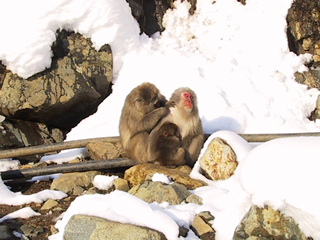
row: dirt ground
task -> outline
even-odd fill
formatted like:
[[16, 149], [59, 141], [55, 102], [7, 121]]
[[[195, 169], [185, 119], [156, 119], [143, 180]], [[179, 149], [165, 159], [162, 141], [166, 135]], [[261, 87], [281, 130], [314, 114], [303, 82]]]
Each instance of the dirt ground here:
[[[13, 206], [0, 204], [0, 218], [1, 218], [8, 214], [18, 210], [25, 207], [30, 207], [36, 212], [40, 213], [41, 215], [32, 217], [25, 219], [13, 219], [7, 220], [1, 223], [0, 222], [0, 226], [6, 225], [11, 233], [16, 232], [21, 233], [23, 228], [24, 235], [31, 240], [42, 240], [46, 239], [57, 231], [54, 227], [55, 224], [60, 215], [67, 210], [69, 206], [72, 202], [77, 196], [73, 195], [69, 195], [66, 199], [57, 200], [59, 205], [52, 210], [40, 210], [44, 203], [34, 203], [16, 206]], [[51, 180], [46, 181], [32, 182], [27, 182], [21, 178], [20, 180], [16, 180], [7, 182], [4, 183], [11, 188], [10, 190], [14, 192], [20, 192], [27, 195], [39, 192], [46, 189], [50, 189], [50, 186], [52, 182]], [[118, 175], [119, 177], [123, 177], [124, 172], [118, 172], [117, 173], [113, 172], [112, 175]], [[23, 238], [12, 236], [9, 240], [19, 240]], [[103, 191], [96, 189], [97, 194], [98, 193], [104, 194], [108, 191]], [[0, 240], [4, 239], [0, 235]], [[110, 189], [108, 192], [112, 191], [114, 189]], [[107, 176], [111, 173], [106, 173]]]

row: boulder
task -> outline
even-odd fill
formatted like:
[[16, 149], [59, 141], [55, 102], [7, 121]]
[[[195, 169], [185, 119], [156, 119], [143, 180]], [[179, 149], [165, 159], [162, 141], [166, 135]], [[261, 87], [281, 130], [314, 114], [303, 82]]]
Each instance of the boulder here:
[[105, 142], [92, 142], [94, 143], [89, 143], [86, 147], [87, 151], [89, 154], [90, 158], [94, 160], [111, 159], [120, 158], [125, 156], [125, 155], [124, 151], [120, 142], [115, 143]]
[[176, 183], [170, 184], [165, 184], [161, 182], [155, 182], [147, 181], [139, 185], [137, 185], [130, 189], [128, 193], [140, 198], [146, 202], [150, 203], [155, 202], [159, 203], [166, 202], [173, 205], [177, 205], [181, 203], [186, 200], [187, 197], [192, 194], [186, 189], [184, 185]]
[[73, 32], [68, 32], [63, 30], [57, 33], [57, 39], [52, 48], [53, 53], [52, 64], [50, 68], [26, 79], [21, 78], [9, 71], [3, 69], [3, 64], [0, 70], [0, 77], [1, 81], [0, 96], [1, 100], [0, 107], [0, 114], [7, 118], [16, 119], [41, 123], [68, 131], [75, 126], [83, 119], [94, 113], [97, 109], [97, 106], [111, 93], [112, 67], [112, 54], [109, 45], [104, 45], [98, 52], [93, 48], [91, 40]]
[[[49, 144], [63, 141], [65, 137], [64, 133], [60, 129], [56, 128], [40, 123], [33, 122], [14, 119], [6, 119], [0, 123], [0, 150], [9, 149], [20, 148], [29, 146]], [[34, 162], [39, 160], [44, 154], [36, 154], [34, 155], [17, 157], [21, 162], [28, 161]]]
[[96, 171], [91, 171], [87, 172], [84, 172], [66, 173], [53, 180], [52, 184], [51, 185], [51, 190], [59, 190], [65, 193], [71, 193], [75, 195], [81, 195], [85, 190], [84, 188], [89, 186], [92, 182], [95, 176], [101, 174], [100, 172]]
[[[168, 9], [174, 9], [174, 0], [151, 0], [147, 1], [139, 0], [127, 0], [131, 9], [132, 14], [138, 21], [141, 33], [145, 33], [149, 36], [157, 32], [161, 32], [165, 29], [162, 23], [163, 22], [163, 18], [165, 14]], [[189, 12], [191, 15], [195, 13], [197, 0], [187, 0], [190, 4]]]
[[201, 168], [208, 177], [213, 180], [223, 180], [228, 178], [232, 176], [238, 164], [235, 153], [229, 145], [225, 141], [220, 138], [214, 138], [209, 144], [205, 152], [199, 161]]
[[319, 27], [320, 21], [320, 5], [318, 1], [308, 0], [297, 0], [292, 3], [287, 15], [288, 28], [288, 32], [289, 46], [292, 51], [298, 54], [311, 53], [315, 65], [319, 65], [320, 61], [320, 31]]
[[249, 211], [244, 217], [241, 222], [236, 229], [232, 240], [257, 239], [276, 239], [287, 240], [291, 239], [300, 240], [306, 240], [308, 239], [303, 233], [300, 229], [297, 223], [291, 217], [287, 217], [279, 211], [276, 211], [269, 206], [265, 206], [264, 208], [260, 208], [256, 206], [252, 206]]
[[131, 186], [134, 186], [143, 183], [148, 175], [152, 175], [155, 173], [161, 173], [171, 178], [174, 182], [182, 184], [188, 189], [194, 189], [202, 186], [206, 186], [207, 184], [201, 180], [193, 179], [189, 176], [191, 170], [188, 166], [186, 171], [186, 166], [176, 167], [178, 168], [173, 169], [162, 166], [146, 163], [148, 164], [142, 164], [134, 166], [125, 171], [124, 178], [128, 181]]
[[163, 233], [146, 227], [137, 226], [130, 224], [126, 224], [108, 220], [106, 219], [92, 216], [82, 215], [73, 215], [68, 222], [65, 228], [64, 233], [63, 239], [66, 240], [96, 240], [100, 239], [109, 240], [122, 240], [126, 239], [137, 240], [147, 240], [151, 239], [156, 240], [167, 240]]

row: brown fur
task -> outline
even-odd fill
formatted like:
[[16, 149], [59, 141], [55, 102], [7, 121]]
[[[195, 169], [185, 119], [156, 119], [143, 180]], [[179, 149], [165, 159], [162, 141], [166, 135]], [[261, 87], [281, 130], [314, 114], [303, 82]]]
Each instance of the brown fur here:
[[150, 133], [160, 121], [164, 117], [168, 115], [170, 111], [168, 107], [165, 107], [166, 100], [164, 96], [160, 94], [160, 93], [156, 86], [150, 83], [143, 83], [132, 90], [127, 96], [123, 107], [119, 125], [119, 129], [122, 146], [126, 152], [128, 157], [139, 162], [148, 162], [154, 160], [150, 158], [149, 151]]
[[193, 166], [195, 162], [196, 162], [202, 148], [204, 140], [204, 134], [201, 121], [199, 116], [197, 102], [197, 98], [195, 93], [190, 89], [185, 87], [175, 90], [171, 97], [169, 101], [176, 105], [171, 112], [171, 121], [179, 127], [182, 138], [182, 146], [187, 150], [189, 154], [188, 165]]
[[151, 157], [155, 160], [157, 164], [168, 166], [177, 166], [185, 164], [185, 150], [182, 146], [182, 141], [180, 133], [177, 125], [173, 123], [169, 122], [164, 122], [161, 126], [154, 129], [151, 134], [151, 139], [149, 152]]

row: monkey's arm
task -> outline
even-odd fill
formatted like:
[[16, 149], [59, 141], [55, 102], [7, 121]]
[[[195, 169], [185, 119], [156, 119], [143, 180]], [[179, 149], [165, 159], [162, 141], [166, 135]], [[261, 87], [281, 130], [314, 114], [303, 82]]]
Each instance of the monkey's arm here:
[[150, 133], [162, 118], [168, 115], [170, 111], [169, 109], [164, 107], [160, 107], [160, 108], [155, 109], [143, 117], [139, 123], [137, 125], [135, 129], [134, 129], [136, 133], [143, 131], [146, 131]]
[[192, 160], [194, 164], [197, 160], [201, 150], [204, 142], [204, 135], [202, 134], [198, 134], [200, 135], [195, 135], [191, 140], [188, 150], [190, 155], [191, 160]]

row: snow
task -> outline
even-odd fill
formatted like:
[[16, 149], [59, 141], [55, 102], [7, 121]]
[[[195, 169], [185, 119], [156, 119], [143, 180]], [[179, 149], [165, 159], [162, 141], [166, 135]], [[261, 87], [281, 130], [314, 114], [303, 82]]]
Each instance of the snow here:
[[16, 205], [27, 204], [33, 202], [40, 203], [45, 201], [48, 199], [60, 199], [64, 198], [68, 195], [60, 191], [50, 190], [43, 190], [37, 193], [32, 194], [28, 195], [24, 195], [20, 192], [11, 192], [4, 183], [0, 176], [0, 193], [1, 191], [0, 200], [0, 204], [12, 205]]
[[154, 175], [153, 173], [152, 180], [154, 182], [161, 182], [166, 184], [170, 184], [171, 183], [171, 179], [167, 176], [165, 174], [159, 173], [155, 173]]
[[[320, 138], [314, 137], [289, 138], [270, 141], [260, 145], [248, 143], [235, 133], [272, 133], [319, 132], [320, 123], [309, 121], [308, 117], [315, 107], [319, 91], [297, 83], [294, 79], [294, 72], [307, 70], [305, 65], [312, 57], [308, 54], [297, 56], [289, 50], [286, 35], [286, 14], [293, 0], [270, 1], [247, 0], [245, 7], [235, 0], [206, 0], [198, 0], [196, 13], [191, 17], [188, 13], [189, 3], [177, 1], [175, 9], [167, 12], [163, 23], [166, 29], [161, 35], [157, 33], [150, 38], [145, 35], [139, 36], [138, 25], [131, 15], [129, 6], [125, 0], [71, 0], [17, 1], [3, 1], [0, 21], [7, 23], [2, 26], [7, 37], [0, 38], [0, 59], [9, 69], [24, 79], [49, 67], [51, 63], [51, 46], [57, 29], [73, 30], [90, 38], [97, 50], [104, 44], [110, 44], [114, 58], [113, 93], [101, 103], [96, 113], [85, 119], [67, 135], [67, 141], [94, 137], [117, 136], [119, 118], [125, 97], [134, 87], [144, 82], [153, 82], [168, 99], [177, 87], [186, 86], [194, 90], [198, 97], [200, 116], [206, 133], [213, 133], [208, 141], [216, 137], [224, 138], [236, 152], [239, 165], [234, 175], [227, 180], [214, 182], [206, 179], [200, 174], [199, 162], [194, 167], [190, 176], [206, 181], [209, 185], [191, 191], [203, 199], [203, 205], [189, 204], [174, 205], [152, 203], [148, 204], [126, 193], [117, 191], [104, 195], [79, 196], [56, 225], [60, 232], [49, 239], [61, 239], [65, 225], [72, 214], [81, 213], [103, 217], [113, 220], [132, 223], [157, 229], [163, 232], [168, 239], [177, 239], [177, 224], [188, 227], [196, 213], [209, 210], [215, 218], [212, 225], [216, 231], [216, 240], [232, 239], [233, 231], [253, 203], [262, 206], [267, 204], [294, 218], [306, 235], [320, 240], [320, 224], [319, 197], [317, 191], [319, 159], [317, 152]], [[44, 201], [49, 198], [59, 199], [65, 197], [61, 192], [48, 190], [38, 194], [28, 196], [12, 192], [0, 181], [1, 194], [0, 204], [19, 204]], [[42, 161], [53, 161], [60, 163], [88, 153], [83, 149], [77, 149], [42, 158]], [[1, 170], [16, 168], [18, 163], [0, 160]], [[106, 179], [98, 177], [94, 183], [103, 186], [111, 184], [112, 178]], [[154, 176], [154, 181], [170, 181], [164, 176]], [[185, 239], [197, 239], [191, 230]]]
[[25, 207], [9, 214], [5, 215], [4, 217], [0, 218], [0, 223], [5, 222], [3, 221], [11, 219], [16, 218], [28, 218], [33, 216], [42, 215], [39, 213], [37, 213], [34, 211], [29, 207]]
[[98, 175], [94, 177], [93, 183], [94, 187], [95, 187], [102, 190], [107, 190], [113, 186], [113, 181], [119, 177], [117, 176], [110, 176]]

